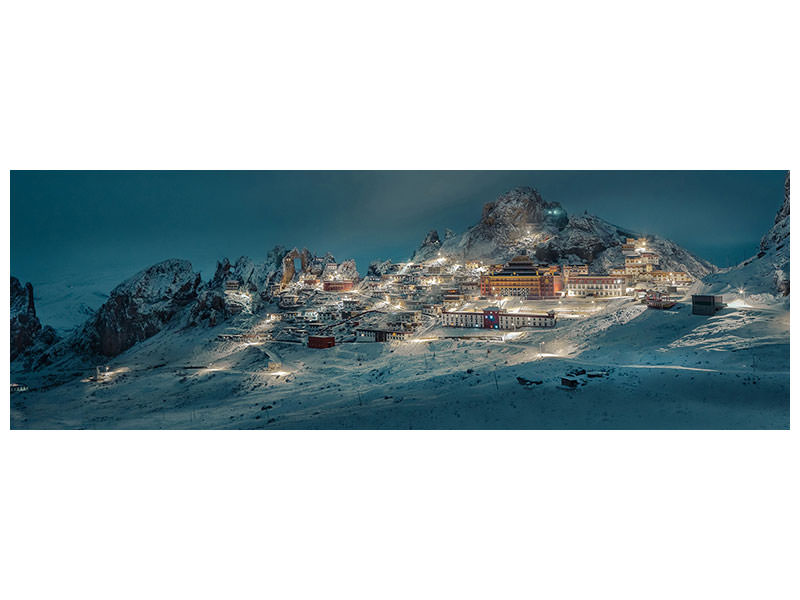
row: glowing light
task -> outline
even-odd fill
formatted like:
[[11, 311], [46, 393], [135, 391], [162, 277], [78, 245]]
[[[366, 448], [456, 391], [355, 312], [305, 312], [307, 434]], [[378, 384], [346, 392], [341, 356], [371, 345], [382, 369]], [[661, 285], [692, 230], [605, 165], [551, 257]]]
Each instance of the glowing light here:
[[731, 302], [728, 303], [728, 307], [735, 308], [752, 308], [752, 306], [748, 304], [743, 300], [736, 299]]
[[82, 382], [108, 382], [114, 379], [118, 375], [130, 372], [130, 367], [119, 367], [112, 370], [107, 371], [103, 371], [99, 373], [99, 379], [96, 377], [91, 377], [83, 379]]
[[213, 367], [209, 366], [198, 370], [197, 373], [198, 376], [227, 370], [226, 368], [220, 367]]

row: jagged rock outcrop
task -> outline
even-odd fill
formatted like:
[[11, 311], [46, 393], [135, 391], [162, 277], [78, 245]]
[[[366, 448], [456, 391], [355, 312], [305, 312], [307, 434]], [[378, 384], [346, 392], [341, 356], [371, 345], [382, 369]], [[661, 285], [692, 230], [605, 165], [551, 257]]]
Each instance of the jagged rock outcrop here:
[[41, 329], [41, 324], [36, 316], [33, 297], [33, 289], [31, 283], [26, 283], [24, 288], [16, 277], [12, 276], [10, 281], [11, 311], [11, 341], [10, 352], [12, 361], [16, 359], [20, 354], [33, 345], [36, 336]]
[[329, 263], [323, 272], [323, 279], [346, 280], [357, 280], [359, 276], [354, 259], [349, 259], [339, 263]]
[[294, 248], [283, 257], [282, 262], [280, 280], [281, 287], [293, 281], [298, 274], [295, 265], [295, 259], [300, 259], [300, 272], [307, 272], [312, 259], [311, 253], [304, 247], [301, 252]]
[[442, 243], [437, 230], [431, 230], [426, 235], [414, 256], [414, 260], [425, 260], [436, 256], [441, 247]]
[[367, 276], [379, 277], [385, 274], [390, 272], [393, 264], [391, 260], [387, 260], [383, 261], [375, 261], [371, 262], [367, 270]]
[[201, 280], [199, 273], [193, 272], [191, 263], [185, 260], [171, 259], [152, 266], [138, 273], [115, 288], [108, 299], [78, 333], [74, 341], [76, 349], [106, 356], [116, 356], [135, 344], [152, 336], [164, 329], [179, 311], [197, 299]]
[[[295, 248], [284, 253], [280, 260], [279, 267], [267, 280], [267, 285], [276, 284], [281, 288], [298, 279], [301, 274], [310, 275], [314, 277], [321, 278], [357, 279], [358, 274], [354, 260], [347, 260], [337, 264], [334, 257], [329, 252], [322, 256], [315, 256], [306, 248]], [[295, 266], [298, 259], [300, 263], [300, 270]]]
[[256, 262], [248, 257], [242, 256], [233, 264], [226, 258], [217, 263], [217, 268], [213, 277], [208, 283], [207, 288], [223, 290], [227, 282], [236, 282], [241, 290], [250, 292], [257, 296], [263, 296], [270, 280], [278, 268], [272, 259], [264, 262]]
[[567, 214], [558, 202], [546, 202], [535, 188], [528, 187], [517, 187], [502, 195], [495, 202], [489, 202], [484, 205], [481, 219], [477, 226], [476, 231], [490, 237], [495, 235], [499, 232], [503, 233], [516, 231], [523, 232], [526, 227], [533, 225], [548, 225], [556, 229], [562, 229], [567, 223]]
[[790, 175], [788, 171], [785, 178], [784, 193], [784, 201], [775, 218], [773, 226], [763, 237], [760, 243], [760, 252], [755, 259], [770, 262], [774, 273], [773, 282], [776, 291], [784, 296], [788, 296], [790, 292]]
[[212, 327], [224, 321], [231, 313], [228, 309], [223, 291], [214, 289], [207, 289], [200, 292], [196, 302], [192, 305], [189, 316], [189, 325], [196, 325], [199, 323], [204, 323]]
[[[453, 235], [437, 243], [438, 236], [429, 233], [423, 245], [415, 252], [412, 261], [430, 260], [440, 254], [461, 260], [476, 259], [504, 262], [517, 255], [527, 254], [539, 261], [551, 263], [570, 262], [588, 263], [594, 272], [604, 272], [610, 267], [625, 264], [621, 248], [627, 237], [641, 237], [638, 233], [614, 225], [592, 215], [569, 215], [558, 202], [546, 202], [537, 190], [529, 187], [519, 187], [508, 192], [484, 206], [480, 221], [461, 235]], [[656, 236], [648, 236], [651, 246], [662, 258], [661, 267], [668, 270], [686, 271], [698, 278], [715, 271], [714, 265], [692, 254], [675, 243]]]
[[788, 171], [785, 178], [784, 195], [783, 203], [777, 213], [772, 227], [762, 238], [760, 245], [760, 251], [766, 251], [772, 248], [776, 248], [789, 238], [790, 194], [790, 183]]
[[32, 284], [28, 282], [23, 286], [17, 278], [12, 276], [10, 280], [10, 360], [14, 361], [33, 350], [37, 346], [49, 346], [56, 342], [58, 338], [54, 329], [48, 326], [43, 327], [36, 314]]

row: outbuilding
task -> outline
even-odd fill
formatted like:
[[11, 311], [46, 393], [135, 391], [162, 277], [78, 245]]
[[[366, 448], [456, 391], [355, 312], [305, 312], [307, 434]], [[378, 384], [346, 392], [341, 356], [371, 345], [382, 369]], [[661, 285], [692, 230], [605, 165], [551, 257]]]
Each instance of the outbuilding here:
[[321, 349], [330, 348], [335, 346], [335, 338], [332, 336], [308, 336], [307, 346], [310, 348], [314, 348]]
[[692, 314], [709, 316], [710, 315], [714, 315], [719, 310], [725, 306], [720, 295], [692, 295]]

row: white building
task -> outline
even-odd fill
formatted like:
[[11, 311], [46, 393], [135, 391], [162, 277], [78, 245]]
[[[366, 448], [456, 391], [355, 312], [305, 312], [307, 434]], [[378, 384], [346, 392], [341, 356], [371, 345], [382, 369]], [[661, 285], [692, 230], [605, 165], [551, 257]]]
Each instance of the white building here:
[[556, 324], [556, 318], [554, 312], [543, 314], [506, 313], [499, 314], [499, 319], [500, 329], [515, 329], [529, 327], [554, 327]]
[[480, 312], [455, 312], [443, 311], [441, 317], [441, 325], [447, 327], [502, 329], [506, 330], [533, 327], [554, 327], [557, 321], [554, 311], [542, 314], [516, 313], [501, 312], [498, 307], [490, 307]]
[[359, 328], [356, 331], [356, 342], [378, 342], [401, 341], [409, 338], [415, 332], [411, 331], [398, 331], [385, 329]]
[[441, 316], [441, 322], [443, 326], [452, 327], [474, 327], [476, 328], [483, 327], [483, 323], [484, 319], [483, 312], [458, 312], [442, 311]]
[[626, 289], [626, 279], [618, 276], [582, 275], [576, 275], [569, 278], [566, 284], [568, 296], [589, 296], [610, 297], [621, 296], [625, 295]]

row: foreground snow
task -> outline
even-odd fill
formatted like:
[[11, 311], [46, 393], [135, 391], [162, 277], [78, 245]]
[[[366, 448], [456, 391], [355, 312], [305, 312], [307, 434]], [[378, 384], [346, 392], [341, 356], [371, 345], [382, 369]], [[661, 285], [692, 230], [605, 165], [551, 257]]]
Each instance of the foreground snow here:
[[[437, 328], [430, 329], [416, 343], [345, 343], [319, 351], [287, 342], [237, 342], [217, 339], [225, 327], [166, 330], [113, 359], [108, 383], [90, 382], [86, 370], [47, 372], [24, 376], [34, 391], [12, 396], [11, 418], [13, 428], [598, 428], [789, 428], [789, 299], [758, 303], [746, 298], [725, 297], [736, 306], [711, 317], [694, 316], [686, 301], [671, 311], [650, 310], [629, 300], [610, 301], [586, 318], [562, 319], [555, 330], [532, 330], [517, 336], [437, 339]], [[239, 316], [226, 331], [249, 330], [262, 316]], [[577, 390], [561, 388], [561, 377], [582, 369]], [[517, 378], [541, 383], [520, 384]]]

